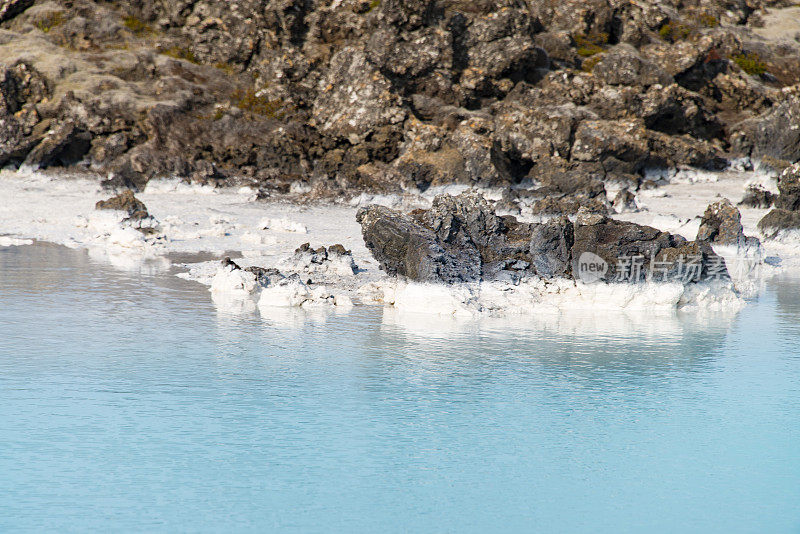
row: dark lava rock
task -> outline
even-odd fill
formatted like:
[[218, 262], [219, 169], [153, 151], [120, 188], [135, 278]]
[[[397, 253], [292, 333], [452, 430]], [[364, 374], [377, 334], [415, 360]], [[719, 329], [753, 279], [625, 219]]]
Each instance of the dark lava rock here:
[[571, 272], [571, 250], [574, 243], [574, 226], [567, 217], [557, 217], [545, 223], [533, 226], [531, 230], [531, 237], [529, 253], [537, 275], [544, 277], [568, 277]]
[[618, 221], [598, 215], [584, 216], [580, 213], [575, 226], [575, 242], [572, 250], [573, 264], [573, 272], [579, 273], [583, 254], [589, 253], [599, 256], [609, 267], [600, 279], [607, 281], [639, 281], [651, 276], [658, 282], [685, 275], [685, 267], [690, 261], [699, 266], [696, 276], [687, 277], [684, 281], [699, 281], [710, 277], [709, 265], [713, 262], [719, 263], [724, 267], [724, 260], [715, 254], [708, 243], [696, 241], [690, 242], [680, 236], [660, 231], [654, 228], [624, 221]]
[[697, 241], [707, 241], [723, 245], [745, 246], [747, 242], [741, 222], [741, 215], [738, 209], [727, 199], [723, 199], [708, 206], [702, 218], [697, 237]]
[[24, 161], [23, 165], [36, 169], [56, 164], [60, 166], [68, 166], [79, 162], [88, 153], [91, 146], [91, 135], [80, 128], [72, 121], [67, 121], [62, 123], [56, 128], [52, 130], [33, 148]]
[[744, 133], [744, 140], [734, 139], [734, 147], [743, 152], [750, 148], [752, 158], [770, 157], [794, 162], [800, 160], [800, 129], [796, 128], [800, 120], [800, 95], [791, 95], [759, 117], [746, 120], [736, 128]]
[[32, 5], [35, 0], [0, 0], [0, 22], [10, 19], [14, 17]]
[[546, 197], [535, 202], [532, 206], [532, 213], [535, 215], [572, 215], [577, 214], [579, 210], [585, 209], [593, 213], [604, 214], [608, 214], [608, 210], [607, 203], [602, 199], [597, 197], [593, 198], [587, 198], [581, 195], [570, 195], [560, 198]]
[[131, 190], [127, 189], [119, 194], [106, 200], [97, 201], [95, 208], [99, 210], [116, 210], [126, 212], [131, 220], [140, 220], [148, 218], [150, 216], [144, 203], [135, 198], [134, 194]]
[[247, 267], [243, 269], [229, 257], [226, 257], [220, 262], [222, 267], [231, 269], [232, 271], [237, 270], [242, 270], [254, 274], [259, 285], [263, 287], [267, 287], [280, 281], [286, 278], [278, 269], [272, 268], [266, 268], [255, 266]]
[[772, 210], [759, 221], [758, 226], [759, 230], [768, 238], [774, 238], [783, 231], [797, 230], [800, 229], [800, 211], [793, 211], [777, 208]]
[[759, 230], [768, 238], [774, 238], [782, 231], [800, 229], [800, 162], [789, 166], [782, 171], [778, 179], [779, 194], [775, 200], [775, 208], [762, 218], [758, 225]]
[[778, 179], [778, 183], [779, 195], [775, 203], [776, 208], [792, 211], [800, 210], [800, 162], [783, 170]]
[[757, 185], [750, 185], [746, 191], [744, 196], [739, 205], [746, 207], [753, 208], [764, 209], [772, 207], [775, 202], [777, 196], [763, 188]]
[[400, 275], [416, 281], [451, 283], [476, 280], [479, 274], [468, 257], [449, 255], [437, 241], [434, 231], [420, 224], [409, 216], [385, 207], [373, 205], [359, 210], [357, 214], [357, 221], [361, 224], [365, 242], [367, 247], [379, 262], [381, 269], [391, 275]]
[[[683, 165], [716, 168], [725, 156], [800, 160], [799, 99], [800, 43], [765, 39], [748, 31], [763, 7], [781, 9], [779, 0], [628, 1], [592, 0], [325, 0], [136, 0], [131, 2], [0, 0], [0, 58], [0, 165], [83, 166], [112, 178], [105, 185], [141, 189], [153, 176], [167, 175], [211, 185], [250, 186], [268, 196], [342, 197], [367, 191], [387, 193], [454, 183], [508, 187], [529, 180], [548, 186], [540, 178], [546, 168], [592, 165], [600, 169], [595, 178], [604, 183], [625, 176], [640, 180], [646, 169]], [[560, 190], [561, 207], [542, 203], [542, 214], [590, 206], [596, 195]], [[761, 75], [748, 75], [732, 60], [749, 60]]]
[[436, 197], [430, 210], [417, 210], [408, 215], [380, 206], [363, 207], [357, 215], [367, 247], [387, 273], [406, 277], [415, 281], [452, 283], [485, 280], [504, 280], [517, 281], [526, 276], [569, 277], [578, 272], [580, 255], [589, 252], [597, 256], [609, 266], [603, 280], [631, 281], [623, 278], [618, 266], [622, 258], [640, 258], [642, 279], [652, 269], [658, 268], [675, 275], [686, 262], [695, 261], [698, 266], [697, 277], [686, 281], [698, 281], [710, 276], [707, 264], [715, 260], [724, 268], [724, 261], [715, 255], [708, 242], [689, 242], [684, 238], [634, 223], [617, 221], [582, 209], [575, 224], [565, 217], [559, 217], [542, 224], [524, 224], [509, 216], [497, 216], [486, 200], [475, 194], [463, 194], [455, 197], [444, 195]]
[[354, 274], [359, 270], [352, 257], [352, 252], [339, 243], [328, 247], [322, 246], [316, 249], [312, 248], [309, 243], [304, 243], [295, 250], [292, 261], [304, 271], [317, 271], [317, 267], [321, 266], [326, 269], [334, 260], [344, 260], [344, 263], [339, 263], [337, 268], [338, 274]]
[[637, 85], [648, 86], [656, 84], [669, 85], [672, 81], [671, 77], [656, 65], [642, 58], [634, 47], [626, 44], [621, 44], [608, 53], [602, 56], [601, 60], [593, 69], [593, 74], [608, 85]]

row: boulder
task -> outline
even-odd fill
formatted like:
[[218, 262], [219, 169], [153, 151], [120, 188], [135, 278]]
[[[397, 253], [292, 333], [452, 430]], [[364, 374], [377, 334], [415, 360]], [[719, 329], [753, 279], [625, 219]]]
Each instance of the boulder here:
[[788, 94], [783, 100], [761, 116], [743, 121], [735, 127], [739, 134], [732, 139], [732, 143], [737, 150], [744, 153], [748, 153], [754, 158], [770, 157], [795, 162], [800, 161], [800, 128], [796, 128], [800, 121], [800, 95], [794, 94]]
[[571, 252], [574, 242], [574, 230], [573, 225], [567, 217], [556, 217], [545, 223], [532, 226], [529, 255], [532, 259], [534, 268], [537, 275], [547, 278], [554, 277], [568, 277], [571, 273]]
[[134, 194], [129, 188], [119, 194], [106, 200], [97, 201], [95, 208], [99, 210], [114, 210], [126, 212], [130, 220], [141, 220], [150, 217], [145, 204], [136, 198]]
[[378, 127], [402, 122], [406, 115], [399, 97], [392, 90], [391, 82], [387, 79], [369, 62], [363, 50], [353, 47], [346, 47], [333, 56], [326, 74], [320, 82], [317, 97], [313, 105], [313, 118], [318, 129], [322, 133], [347, 139], [353, 144], [361, 142]]
[[654, 228], [623, 221], [618, 221], [601, 216], [579, 213], [575, 228], [575, 240], [572, 251], [573, 271], [579, 279], [587, 257], [604, 262], [606, 268], [599, 280], [637, 282], [650, 278], [656, 281], [665, 281], [678, 278], [685, 282], [697, 282], [716, 275], [726, 274], [724, 260], [715, 254], [708, 243], [697, 241], [689, 242], [683, 237], [660, 231]]
[[479, 269], [466, 254], [454, 255], [449, 253], [437, 242], [436, 235], [433, 230], [422, 225], [409, 216], [385, 207], [373, 205], [357, 211], [357, 220], [361, 225], [366, 246], [378, 261], [381, 269], [391, 275], [397, 275], [421, 282], [438, 282], [453, 283], [477, 280], [479, 276]]
[[776, 195], [760, 186], [756, 185], [750, 185], [747, 189], [743, 198], [740, 202], [739, 205], [751, 208], [764, 209], [772, 207], [775, 201]]
[[795, 163], [782, 171], [778, 179], [778, 186], [779, 194], [775, 202], [776, 208], [792, 211], [796, 211], [800, 210], [800, 163]]
[[697, 237], [697, 241], [708, 241], [714, 243], [725, 245], [737, 245], [744, 244], [745, 238], [739, 210], [727, 199], [723, 199], [708, 206], [702, 218]]
[[635, 172], [648, 160], [649, 152], [647, 133], [642, 122], [637, 120], [625, 121], [584, 121], [579, 124], [575, 132], [571, 155], [573, 159], [584, 162], [607, 161], [617, 171], [627, 173]]
[[788, 231], [795, 231], [800, 230], [800, 211], [793, 211], [777, 208], [772, 210], [759, 221], [758, 226], [759, 231], [768, 239], [776, 238], [782, 233]]
[[592, 73], [606, 84], [613, 85], [643, 86], [647, 87], [657, 84], [664, 86], [672, 83], [672, 78], [667, 73], [654, 63], [643, 58], [633, 46], [626, 44], [620, 44], [607, 53], [603, 54], [601, 60], [594, 66]]

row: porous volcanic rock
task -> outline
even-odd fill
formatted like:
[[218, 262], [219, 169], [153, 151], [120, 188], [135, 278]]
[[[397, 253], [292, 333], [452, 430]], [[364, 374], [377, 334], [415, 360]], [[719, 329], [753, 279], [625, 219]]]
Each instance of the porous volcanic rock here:
[[[617, 221], [581, 208], [575, 224], [565, 217], [557, 217], [540, 224], [519, 223], [513, 216], [498, 216], [487, 201], [477, 194], [467, 193], [458, 196], [440, 195], [434, 199], [431, 209], [404, 214], [382, 206], [372, 205], [359, 210], [357, 217], [367, 247], [388, 274], [402, 276], [415, 281], [453, 283], [486, 280], [518, 280], [530, 276], [570, 278], [579, 272], [581, 256], [589, 252], [607, 264], [607, 270], [602, 278], [606, 281], [629, 281], [620, 270], [621, 260], [635, 259], [642, 281], [659, 268], [664, 276], [683, 275], [680, 269], [693, 262], [697, 275], [685, 280], [691, 282], [726, 273], [724, 260], [716, 255], [707, 241], [688, 241], [682, 237], [630, 222]], [[715, 262], [718, 266], [713, 274], [711, 265]]]

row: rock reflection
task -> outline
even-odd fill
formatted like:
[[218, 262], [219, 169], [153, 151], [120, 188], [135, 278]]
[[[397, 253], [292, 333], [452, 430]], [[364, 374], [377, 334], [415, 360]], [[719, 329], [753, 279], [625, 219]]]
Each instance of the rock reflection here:
[[465, 319], [402, 313], [387, 307], [383, 312], [381, 335], [394, 340], [394, 344], [402, 347], [405, 354], [437, 361], [443, 366], [465, 364], [457, 361], [463, 354], [482, 354], [484, 369], [531, 366], [543, 373], [553, 375], [570, 375], [602, 382], [622, 372], [630, 376], [649, 376], [659, 379], [666, 375], [705, 369], [712, 357], [720, 351], [728, 332], [735, 323], [738, 312], [708, 314], [667, 312], [599, 312], [566, 310], [561, 312], [502, 318]]

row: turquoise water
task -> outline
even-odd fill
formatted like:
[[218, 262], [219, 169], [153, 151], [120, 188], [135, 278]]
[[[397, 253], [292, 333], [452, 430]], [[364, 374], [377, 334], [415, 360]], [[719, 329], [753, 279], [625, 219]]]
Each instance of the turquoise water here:
[[401, 317], [374, 307], [358, 307], [350, 314], [278, 313], [273, 317], [218, 315], [205, 288], [172, 276], [123, 273], [93, 262], [82, 252], [41, 245], [0, 249], [0, 531], [121, 531], [476, 532], [800, 532], [800, 278], [772, 281], [761, 299], [735, 316], [689, 317], [598, 316], [540, 317], [514, 322], [490, 321], [458, 323], [428, 318]]

